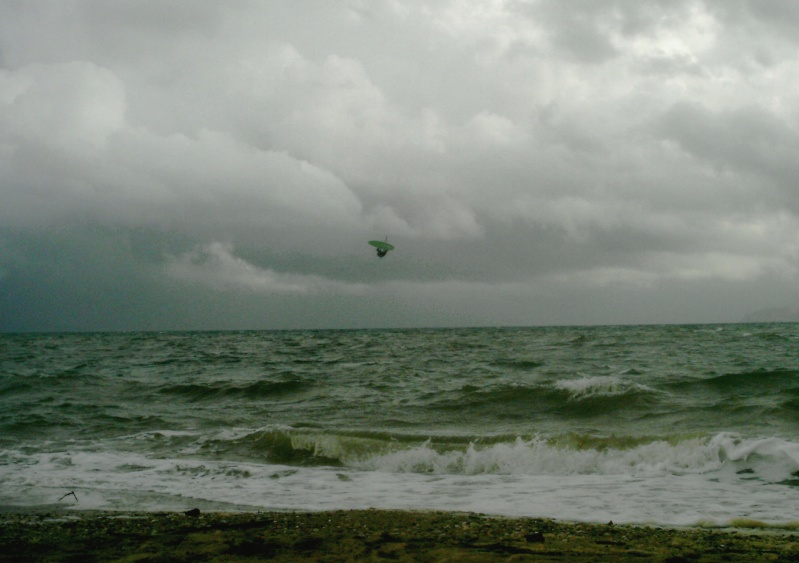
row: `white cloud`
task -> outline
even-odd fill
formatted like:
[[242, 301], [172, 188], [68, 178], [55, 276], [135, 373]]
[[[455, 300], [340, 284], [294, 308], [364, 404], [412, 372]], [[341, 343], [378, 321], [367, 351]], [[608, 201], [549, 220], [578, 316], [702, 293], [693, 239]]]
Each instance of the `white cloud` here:
[[15, 71], [0, 69], [0, 134], [6, 146], [21, 143], [38, 143], [56, 152], [62, 152], [80, 158], [101, 150], [107, 145], [109, 137], [124, 125], [126, 104], [124, 88], [120, 80], [111, 72], [89, 61], [76, 61], [56, 64], [32, 64]]
[[226, 132], [202, 129], [193, 134], [160, 134], [126, 121], [126, 95], [121, 81], [110, 71], [87, 61], [48, 65], [32, 64], [15, 71], [0, 70], [0, 173], [4, 202], [0, 214], [6, 226], [56, 226], [80, 221], [185, 230], [190, 234], [214, 233], [263, 226], [265, 232], [287, 232], [315, 227], [331, 228], [358, 224], [361, 204], [351, 190], [334, 174], [309, 162], [292, 157], [284, 151], [265, 150], [249, 145]]
[[236, 256], [231, 244], [213, 242], [178, 256], [170, 257], [165, 266], [166, 274], [177, 279], [210, 287], [222, 291], [246, 291], [255, 293], [301, 295], [327, 293], [360, 295], [369, 291], [368, 286], [361, 284], [349, 284], [323, 278], [319, 276], [276, 272], [272, 269], [260, 268]]

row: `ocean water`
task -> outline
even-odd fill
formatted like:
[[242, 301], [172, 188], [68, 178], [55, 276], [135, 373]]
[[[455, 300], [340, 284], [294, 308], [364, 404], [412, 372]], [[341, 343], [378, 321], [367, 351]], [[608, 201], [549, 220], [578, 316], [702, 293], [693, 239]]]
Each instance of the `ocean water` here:
[[631, 522], [672, 525], [727, 524], [746, 518], [777, 525], [799, 522], [799, 324], [730, 325], [330, 331], [0, 334], [0, 506], [55, 505], [72, 509], [145, 510], [308, 510], [370, 508], [436, 509], [601, 522]]

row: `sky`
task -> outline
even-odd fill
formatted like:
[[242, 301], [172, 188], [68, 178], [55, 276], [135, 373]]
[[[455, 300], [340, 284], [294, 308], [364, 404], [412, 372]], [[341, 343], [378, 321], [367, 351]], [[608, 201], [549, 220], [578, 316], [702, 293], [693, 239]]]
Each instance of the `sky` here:
[[[756, 310], [798, 305], [799, 265], [799, 3], [770, 0], [172, 0], [6, 0], [0, 3], [0, 332], [449, 327], [738, 322]], [[366, 242], [387, 239], [397, 248], [381, 260]]]

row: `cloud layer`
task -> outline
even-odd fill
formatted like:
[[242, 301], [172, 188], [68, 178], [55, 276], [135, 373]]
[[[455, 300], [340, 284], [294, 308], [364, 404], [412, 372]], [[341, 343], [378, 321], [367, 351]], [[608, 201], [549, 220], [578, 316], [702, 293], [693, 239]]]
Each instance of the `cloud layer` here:
[[[799, 164], [799, 8], [772, 0], [656, 1], [515, 0], [423, 2], [397, 0], [275, 3], [194, 1], [111, 4], [98, 0], [34, 1], [0, 5], [0, 286], [7, 299], [0, 307], [0, 330], [184, 328], [265, 328], [439, 325], [735, 321], [757, 308], [795, 304], [799, 251], [799, 201], [793, 184]], [[365, 241], [388, 236], [398, 249], [380, 261]]]

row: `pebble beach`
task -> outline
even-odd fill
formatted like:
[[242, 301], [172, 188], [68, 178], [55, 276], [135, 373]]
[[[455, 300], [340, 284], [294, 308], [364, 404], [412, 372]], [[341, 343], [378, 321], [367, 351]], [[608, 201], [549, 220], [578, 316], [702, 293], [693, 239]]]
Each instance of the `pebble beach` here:
[[670, 527], [565, 522], [538, 518], [505, 518], [472, 513], [357, 510], [318, 512], [255, 512], [235, 513], [201, 512], [195, 509], [187, 512], [136, 513], [52, 510], [8, 510], [0, 513], [0, 561], [108, 561], [131, 562], [188, 561], [432, 561], [664, 561], [786, 561], [799, 559], [799, 534], [795, 529], [766, 527], [756, 522], [742, 522], [738, 528]]

